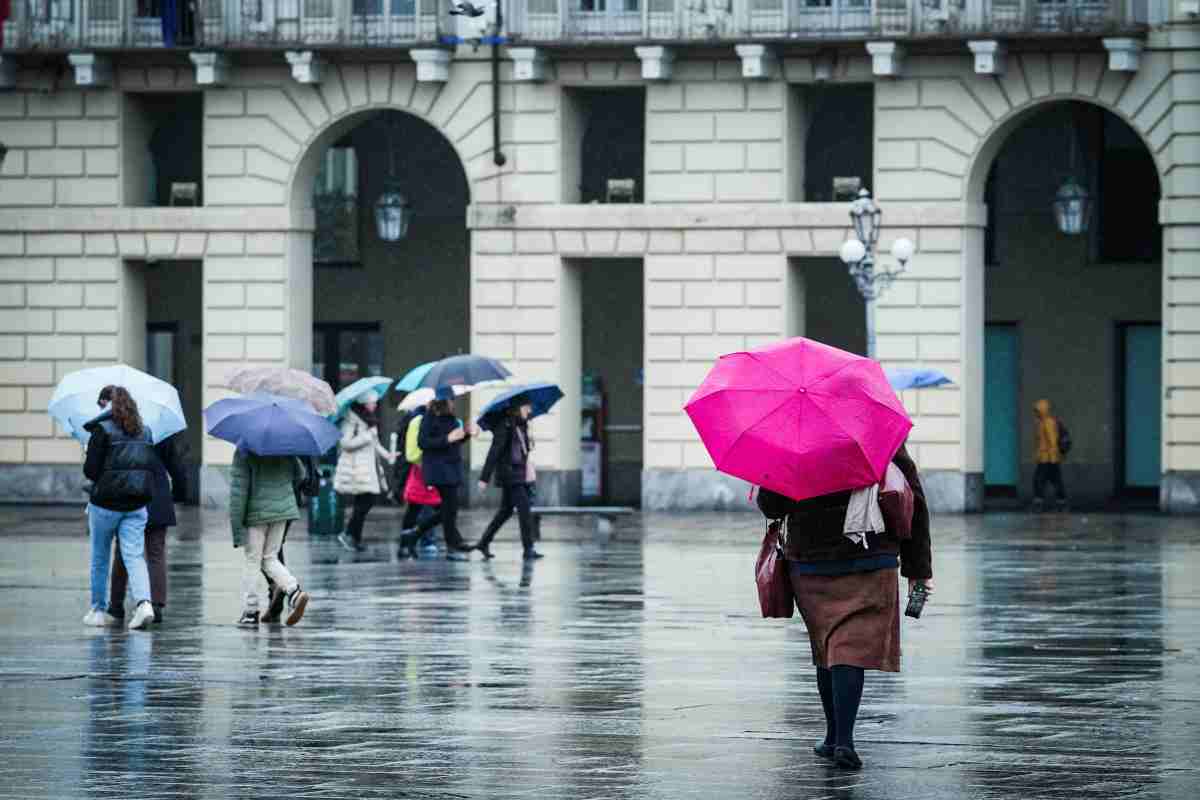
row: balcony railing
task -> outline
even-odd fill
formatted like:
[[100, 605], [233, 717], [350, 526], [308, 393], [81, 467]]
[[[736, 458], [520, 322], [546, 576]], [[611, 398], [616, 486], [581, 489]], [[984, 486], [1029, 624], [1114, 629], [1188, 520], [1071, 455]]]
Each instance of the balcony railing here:
[[[801, 40], [1036, 34], [1101, 34], [1133, 30], [1147, 23], [1147, 0], [739, 0], [505, 0], [505, 30], [510, 41], [531, 44], [629, 42]], [[2, 24], [4, 50], [44, 50], [186, 47], [402, 47], [443, 43], [447, 35], [472, 36], [459, 17], [446, 15], [445, 0], [12, 0], [13, 17]]]

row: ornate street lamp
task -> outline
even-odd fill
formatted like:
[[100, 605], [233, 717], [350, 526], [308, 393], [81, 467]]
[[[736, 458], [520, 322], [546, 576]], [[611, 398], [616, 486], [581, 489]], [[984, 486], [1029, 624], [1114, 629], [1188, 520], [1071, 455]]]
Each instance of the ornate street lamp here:
[[398, 123], [398, 114], [389, 120], [387, 125], [389, 157], [390, 161], [389, 176], [384, 192], [376, 201], [374, 208], [377, 234], [381, 241], [392, 243], [402, 240], [407, 234], [413, 215], [413, 210], [405, 197], [399, 190], [396, 175], [396, 164], [395, 129]]
[[846, 265], [858, 291], [865, 301], [867, 332], [867, 356], [874, 359], [876, 350], [875, 321], [875, 301], [904, 271], [915, 250], [913, 242], [903, 237], [896, 239], [890, 252], [899, 265], [899, 269], [877, 268], [874, 258], [874, 252], [880, 232], [882, 212], [872, 199], [868, 190], [861, 189], [857, 198], [851, 205], [850, 214], [856, 238], [847, 239], [840, 248], [840, 257]]
[[1091, 201], [1089, 192], [1078, 183], [1074, 177], [1069, 177], [1058, 190], [1053, 205], [1054, 216], [1058, 229], [1065, 235], [1079, 235], [1087, 231], [1090, 219]]

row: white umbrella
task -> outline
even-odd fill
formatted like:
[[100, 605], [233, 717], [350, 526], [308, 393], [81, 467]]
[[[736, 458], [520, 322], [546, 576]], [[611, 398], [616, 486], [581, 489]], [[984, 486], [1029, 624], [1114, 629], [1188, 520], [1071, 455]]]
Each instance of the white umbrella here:
[[97, 403], [100, 391], [105, 387], [111, 385], [125, 388], [136, 402], [144, 425], [151, 431], [153, 441], [157, 443], [185, 429], [187, 425], [177, 390], [170, 384], [125, 364], [90, 368], [76, 371], [65, 376], [56, 388], [48, 407], [49, 414], [60, 423], [66, 431], [84, 444], [91, 437], [82, 427], [101, 413]]

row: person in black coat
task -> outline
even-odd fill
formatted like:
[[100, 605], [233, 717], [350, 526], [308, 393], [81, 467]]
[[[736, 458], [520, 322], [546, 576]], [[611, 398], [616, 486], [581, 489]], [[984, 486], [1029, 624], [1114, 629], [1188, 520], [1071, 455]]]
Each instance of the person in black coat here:
[[418, 527], [402, 532], [401, 542], [415, 541], [427, 531], [442, 524], [449, 560], [466, 560], [473, 546], [466, 544], [456, 524], [459, 502], [459, 490], [465, 481], [465, 469], [462, 453], [462, 444], [470, 437], [478, 434], [479, 430], [474, 424], [465, 424], [454, 416], [454, 394], [449, 386], [438, 388], [427, 413], [422, 416], [418, 442], [423, 453], [422, 468], [425, 481], [436, 488], [441, 496], [442, 504], [438, 513], [428, 518]]
[[543, 557], [534, 548], [534, 525], [531, 510], [531, 500], [536, 479], [530, 455], [533, 444], [528, 432], [528, 421], [534, 410], [528, 396], [521, 395], [512, 400], [501, 421], [496, 427], [479, 483], [479, 490], [484, 493], [493, 479], [502, 492], [500, 508], [475, 546], [486, 559], [494, 558], [489, 546], [500, 529], [512, 516], [514, 508], [517, 512], [525, 560], [533, 560]]
[[[166, 543], [167, 528], [177, 525], [175, 512], [173, 487], [182, 486], [184, 479], [184, 472], [178, 452], [179, 434], [164, 440], [154, 447], [158, 460], [152, 475], [152, 497], [147, 508], [148, 516], [144, 537], [144, 555], [149, 574], [151, 601], [154, 612], [154, 623], [161, 624], [167, 599], [167, 576]], [[128, 583], [128, 573], [119, 547], [115, 547], [115, 556], [112, 573], [108, 613], [120, 620], [125, 616], [124, 600]], [[102, 391], [100, 404], [107, 404], [111, 398], [106, 399]]]

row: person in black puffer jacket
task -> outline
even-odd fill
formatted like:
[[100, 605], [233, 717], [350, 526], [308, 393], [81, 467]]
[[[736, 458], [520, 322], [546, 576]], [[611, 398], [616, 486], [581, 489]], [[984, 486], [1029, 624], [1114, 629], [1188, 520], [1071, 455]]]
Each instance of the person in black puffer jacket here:
[[532, 442], [528, 432], [528, 422], [533, 410], [530, 398], [521, 394], [511, 401], [502, 421], [496, 426], [489, 452], [482, 471], [479, 486], [481, 492], [486, 491], [493, 476], [502, 493], [500, 508], [475, 546], [486, 559], [494, 558], [489, 546], [499, 530], [513, 516], [513, 509], [517, 511], [525, 560], [533, 560], [543, 557], [534, 548], [534, 525], [531, 510], [531, 499], [536, 478], [531, 459]]
[[114, 536], [118, 539], [137, 608], [129, 624], [130, 630], [144, 627], [154, 619], [147, 566], [144, 555], [144, 536], [156, 472], [162, 468], [153, 446], [151, 432], [143, 425], [136, 402], [123, 387], [106, 387], [104, 392], [112, 398], [110, 408], [84, 427], [90, 435], [84, 467], [84, 475], [92, 481], [88, 514], [91, 543], [91, 609], [84, 619], [85, 624], [95, 626], [117, 625], [121, 623], [105, 611], [106, 606], [111, 549]]
[[454, 395], [450, 386], [438, 388], [427, 413], [422, 416], [418, 440], [423, 453], [422, 464], [424, 479], [440, 492], [442, 503], [439, 512], [414, 529], [402, 531], [402, 542], [416, 541], [427, 531], [442, 524], [449, 560], [467, 560], [467, 554], [474, 548], [466, 543], [457, 527], [458, 495], [459, 489], [464, 482], [465, 469], [461, 451], [463, 442], [470, 437], [478, 434], [479, 430], [474, 424], [464, 425], [454, 414]]

